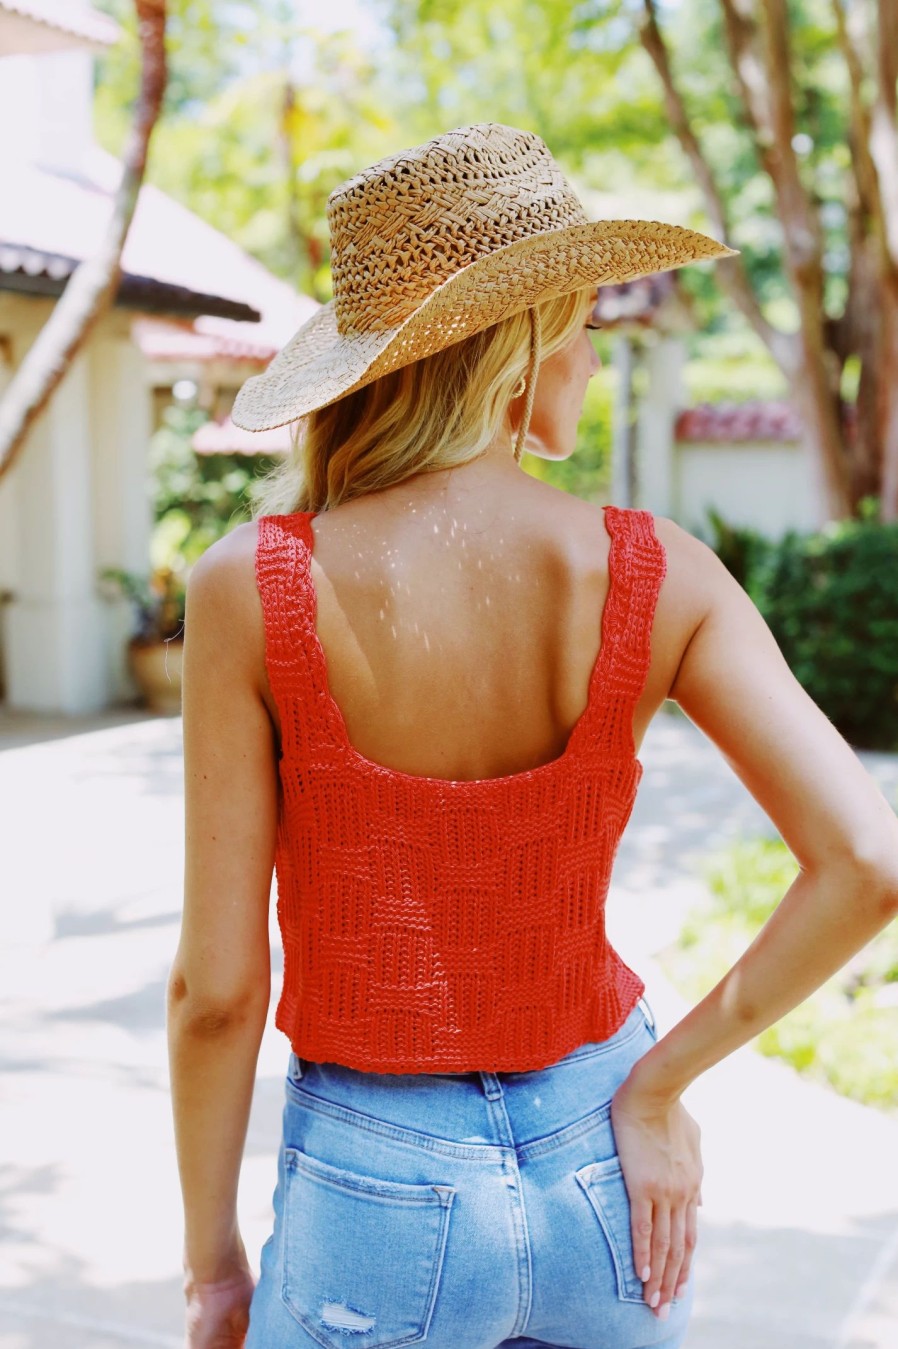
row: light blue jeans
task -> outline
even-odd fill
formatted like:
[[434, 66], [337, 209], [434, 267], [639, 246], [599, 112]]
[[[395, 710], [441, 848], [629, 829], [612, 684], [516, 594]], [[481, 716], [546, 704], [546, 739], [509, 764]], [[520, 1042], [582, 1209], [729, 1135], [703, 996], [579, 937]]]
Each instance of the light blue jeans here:
[[629, 1201], [616, 1151], [610, 1115], [611, 1096], [658, 1036], [651, 1010], [642, 998], [618, 1032], [606, 1041], [584, 1044], [551, 1066], [535, 1071], [450, 1074], [377, 1074], [289, 1056], [272, 1233], [262, 1248], [245, 1349], [384, 1349], [424, 1343], [428, 1349], [640, 1349], [645, 1345], [677, 1349], [683, 1344], [694, 1296], [694, 1274], [664, 1323], [648, 1309], [633, 1261]]

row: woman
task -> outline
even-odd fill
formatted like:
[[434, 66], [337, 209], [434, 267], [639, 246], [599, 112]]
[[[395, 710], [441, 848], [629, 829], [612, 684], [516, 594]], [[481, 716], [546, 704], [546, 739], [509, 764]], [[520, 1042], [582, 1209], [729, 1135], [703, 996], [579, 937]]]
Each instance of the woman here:
[[[169, 983], [168, 1024], [178, 1158], [185, 1205], [185, 1288], [190, 1348], [429, 1344], [435, 1349], [680, 1347], [689, 1321], [702, 1171], [698, 1126], [679, 1100], [686, 1085], [804, 1000], [886, 924], [898, 906], [898, 823], [846, 742], [793, 678], [757, 609], [710, 549], [666, 518], [572, 499], [520, 470], [522, 449], [552, 460], [570, 456], [587, 383], [599, 366], [589, 338], [597, 286], [731, 252], [706, 236], [649, 221], [590, 222], [539, 137], [492, 124], [462, 128], [373, 166], [335, 191], [329, 203], [335, 297], [238, 396], [233, 419], [251, 430], [303, 420], [302, 442], [266, 486], [259, 517], [210, 547], [190, 577], [185, 657], [186, 887], [182, 932]], [[799, 859], [801, 872], [763, 932], [712, 992], [660, 1039], [640, 979], [606, 942], [603, 908], [615, 852], [642, 774], [637, 752], [653, 715], [671, 697], [718, 746]], [[255, 1283], [235, 1219], [237, 1182], [269, 996], [268, 898], [274, 864], [286, 969], [275, 1021], [290, 1042], [273, 1223]]]

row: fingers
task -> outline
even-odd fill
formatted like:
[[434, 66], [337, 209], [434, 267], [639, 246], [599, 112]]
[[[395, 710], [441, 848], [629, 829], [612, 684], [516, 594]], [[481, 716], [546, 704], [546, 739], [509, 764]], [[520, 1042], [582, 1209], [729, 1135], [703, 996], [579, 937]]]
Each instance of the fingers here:
[[658, 1305], [659, 1314], [664, 1320], [667, 1314], [664, 1310], [671, 1302], [680, 1279], [680, 1273], [686, 1249], [685, 1240], [686, 1212], [681, 1204], [669, 1211], [669, 1244], [666, 1262], [660, 1285], [660, 1301]]
[[642, 1195], [631, 1201], [631, 1226], [635, 1269], [643, 1281], [649, 1278], [651, 1263], [651, 1246], [653, 1205], [651, 1200]]
[[678, 1299], [684, 1297], [691, 1270], [694, 1252], [697, 1242], [697, 1203], [701, 1202], [700, 1196], [698, 1201], [691, 1201], [687, 1204], [685, 1216], [685, 1255], [676, 1284], [675, 1295]]
[[644, 1289], [645, 1299], [650, 1307], [657, 1309], [661, 1302], [661, 1286], [666, 1269], [670, 1244], [671, 1220], [671, 1212], [669, 1204], [657, 1203], [653, 1206], [651, 1249], [651, 1275]]
[[[653, 1204], [645, 1198], [635, 1204], [633, 1221], [635, 1265], [641, 1276], [645, 1273], [646, 1265], [650, 1266], [649, 1278], [645, 1279], [644, 1296], [647, 1303], [661, 1319], [666, 1319], [672, 1298], [682, 1299], [685, 1295], [697, 1241], [697, 1209], [700, 1196], [676, 1207], [662, 1204]], [[645, 1228], [647, 1221], [651, 1228], [650, 1240], [651, 1258], [644, 1263], [642, 1253], [648, 1237]]]

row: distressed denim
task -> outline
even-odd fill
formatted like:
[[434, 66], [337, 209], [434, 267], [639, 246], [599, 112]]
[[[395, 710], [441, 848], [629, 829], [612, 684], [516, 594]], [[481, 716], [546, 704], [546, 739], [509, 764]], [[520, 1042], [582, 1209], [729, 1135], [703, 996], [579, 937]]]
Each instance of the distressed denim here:
[[546, 1069], [518, 1072], [375, 1074], [289, 1055], [272, 1233], [262, 1248], [245, 1349], [385, 1349], [421, 1343], [433, 1349], [638, 1349], [648, 1346], [677, 1349], [683, 1344], [694, 1295], [694, 1269], [682, 1300], [675, 1299], [664, 1323], [648, 1309], [633, 1261], [629, 1203], [610, 1122], [610, 1098], [658, 1036], [651, 1010], [642, 998], [619, 1030], [606, 1041], [584, 1044]]

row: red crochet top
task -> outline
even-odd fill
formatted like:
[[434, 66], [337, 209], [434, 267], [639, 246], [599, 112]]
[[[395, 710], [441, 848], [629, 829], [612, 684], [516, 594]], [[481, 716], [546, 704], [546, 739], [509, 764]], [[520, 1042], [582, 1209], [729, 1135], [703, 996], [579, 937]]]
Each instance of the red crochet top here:
[[409, 774], [369, 761], [351, 745], [340, 709], [329, 692], [325, 653], [316, 633], [316, 599], [310, 569], [313, 511], [259, 517], [255, 570], [264, 616], [266, 668], [282, 726], [276, 860], [277, 910], [284, 951], [283, 987], [274, 1019], [299, 1057], [380, 1073], [522, 1071], [548, 1066], [583, 1043], [607, 1039], [622, 1025], [646, 987], [606, 939], [604, 907], [617, 846], [631, 813], [643, 771], [632, 741], [633, 714], [649, 669], [652, 619], [667, 561], [649, 511], [605, 506], [604, 518], [610, 537], [609, 588], [601, 622], [601, 645], [589, 682], [588, 701], [560, 757], [535, 768], [493, 778], [456, 781]]

